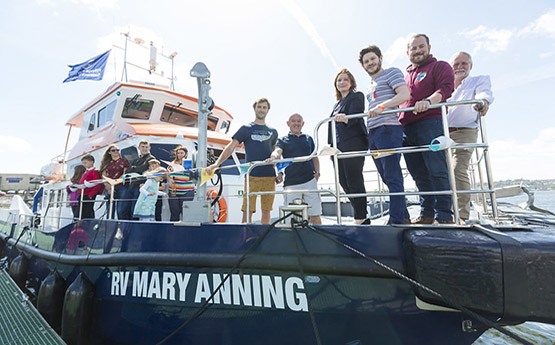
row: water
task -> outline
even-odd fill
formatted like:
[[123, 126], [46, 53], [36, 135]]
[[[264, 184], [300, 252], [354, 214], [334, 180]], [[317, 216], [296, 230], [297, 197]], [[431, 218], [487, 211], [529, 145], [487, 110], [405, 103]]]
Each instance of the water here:
[[[533, 191], [534, 195], [534, 204], [535, 206], [555, 213], [555, 191]], [[514, 204], [526, 203], [529, 197], [525, 194], [523, 194], [518, 196], [506, 198], [499, 199], [500, 202], [506, 202]]]
[[[507, 329], [533, 344], [550, 345], [555, 344], [555, 325], [545, 324], [533, 322], [527, 322], [520, 325], [509, 327]], [[475, 340], [474, 345], [516, 345], [521, 343], [506, 336], [495, 330], [489, 330], [476, 341]], [[555, 213], [555, 191], [534, 191], [534, 204], [535, 206]], [[528, 195], [521, 195], [513, 197], [499, 199], [500, 202], [506, 202], [516, 204], [525, 203], [528, 199]]]

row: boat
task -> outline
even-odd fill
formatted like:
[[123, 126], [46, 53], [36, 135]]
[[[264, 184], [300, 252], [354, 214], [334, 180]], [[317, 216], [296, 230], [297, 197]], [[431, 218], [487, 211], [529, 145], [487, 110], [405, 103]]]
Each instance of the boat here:
[[[217, 156], [230, 139], [226, 132], [233, 117], [221, 107], [209, 108], [209, 70], [200, 62], [190, 71], [200, 85], [198, 99], [162, 87], [137, 83], [116, 83], [71, 117], [67, 125], [81, 128], [80, 140], [63, 158], [64, 169], [58, 161], [43, 170], [53, 171], [34, 212], [15, 196], [11, 209], [0, 211], [0, 257], [7, 257], [10, 276], [29, 296], [43, 316], [68, 344], [471, 344], [486, 330], [493, 327], [509, 333], [500, 326], [532, 321], [555, 323], [555, 217], [529, 210], [517, 214], [497, 204], [493, 187], [482, 187], [475, 193], [491, 197], [476, 209], [476, 222], [464, 225], [387, 225], [385, 221], [367, 225], [345, 225], [341, 215], [341, 199], [346, 197], [336, 189], [337, 221], [322, 225], [308, 225], [304, 204], [282, 206], [270, 225], [240, 222], [234, 204], [244, 192], [242, 173], [266, 162], [245, 163], [241, 150], [223, 166], [224, 192], [220, 193], [230, 204], [227, 221], [217, 222], [206, 195], [216, 184], [198, 182], [197, 199], [185, 207], [181, 222], [144, 222], [113, 219], [105, 210], [111, 203], [101, 201], [97, 219], [73, 219], [67, 204], [66, 188], [70, 183], [59, 173], [65, 169], [67, 177], [86, 152], [98, 157], [110, 143], [118, 143], [125, 158], [134, 159], [140, 139], [149, 138], [155, 157], [166, 155], [171, 145], [179, 143], [198, 153], [193, 166], [200, 174], [207, 163], [209, 148]], [[311, 155], [291, 160], [312, 159]], [[384, 196], [388, 193], [367, 193]]]

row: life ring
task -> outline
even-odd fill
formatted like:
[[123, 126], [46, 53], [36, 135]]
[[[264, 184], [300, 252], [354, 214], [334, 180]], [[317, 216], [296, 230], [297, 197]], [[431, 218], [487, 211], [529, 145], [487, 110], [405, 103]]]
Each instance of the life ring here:
[[[218, 208], [217, 206], [218, 210], [217, 219], [214, 221], [220, 223], [225, 223], [227, 218], [227, 204], [225, 200], [222, 196], [220, 196], [217, 202]], [[208, 191], [207, 192], [207, 200], [213, 200], [217, 198], [218, 194], [215, 190], [210, 190]]]

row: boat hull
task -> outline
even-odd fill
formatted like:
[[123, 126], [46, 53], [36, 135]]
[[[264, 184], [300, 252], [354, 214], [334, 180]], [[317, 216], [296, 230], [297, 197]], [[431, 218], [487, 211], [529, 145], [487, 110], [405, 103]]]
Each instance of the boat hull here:
[[317, 226], [327, 238], [308, 228], [274, 228], [269, 231], [266, 225], [240, 224], [187, 224], [84, 220], [49, 233], [2, 223], [0, 235], [5, 243], [3, 254], [12, 259], [21, 252], [30, 257], [30, 278], [26, 286], [37, 292], [41, 282], [55, 268], [70, 285], [83, 272], [95, 287], [91, 311], [90, 342], [97, 344], [150, 344], [159, 342], [176, 330], [167, 344], [267, 344], [300, 343], [345, 344], [444, 344], [471, 344], [487, 327], [480, 326], [478, 330], [464, 329], [463, 325], [480, 325], [477, 321], [460, 312], [434, 306], [422, 308], [416, 303], [419, 290], [395, 274], [348, 250], [329, 239], [343, 243], [403, 273], [411, 272], [412, 253], [406, 250], [407, 237], [414, 228], [379, 226]]

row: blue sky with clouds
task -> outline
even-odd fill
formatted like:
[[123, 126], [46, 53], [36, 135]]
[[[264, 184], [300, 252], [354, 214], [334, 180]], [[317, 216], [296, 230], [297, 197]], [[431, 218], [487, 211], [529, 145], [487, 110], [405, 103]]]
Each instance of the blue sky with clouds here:
[[177, 90], [196, 95], [196, 83], [188, 77], [190, 67], [197, 61], [204, 61], [212, 73], [212, 95], [218, 105], [229, 111], [235, 118], [233, 129], [253, 118], [251, 103], [262, 95], [270, 99], [272, 106], [267, 122], [284, 135], [287, 131], [285, 120], [294, 111], [305, 116], [305, 131], [311, 133], [319, 120], [328, 116], [334, 103], [333, 79], [339, 67], [347, 67], [354, 73], [361, 91], [366, 91], [369, 78], [357, 61], [359, 50], [369, 44], [377, 44], [385, 54], [384, 66], [395, 66], [404, 70], [407, 65], [406, 42], [411, 33], [426, 33], [430, 36], [434, 56], [447, 61], [454, 52], [464, 50], [473, 54], [474, 63], [473, 74], [490, 74], [496, 99], [487, 116], [488, 137], [490, 141], [495, 179], [520, 178], [555, 178], [555, 117], [550, 109], [555, 79], [555, 4], [551, 1], [426, 1], [424, 6], [414, 1], [357, 1], [275, 0], [136, 1], [118, 0], [24, 0], [4, 3], [0, 16], [1, 65], [3, 70], [0, 92], [2, 103], [0, 134], [0, 172], [38, 173], [41, 166], [63, 151], [67, 133], [64, 123], [69, 117], [121, 76], [115, 54], [110, 60], [104, 80], [100, 82], [84, 81], [62, 84], [69, 70], [67, 65], [81, 62], [108, 49], [113, 43], [122, 42], [121, 32], [153, 42], [166, 56], [176, 50]]

